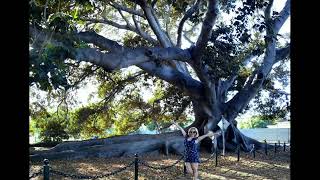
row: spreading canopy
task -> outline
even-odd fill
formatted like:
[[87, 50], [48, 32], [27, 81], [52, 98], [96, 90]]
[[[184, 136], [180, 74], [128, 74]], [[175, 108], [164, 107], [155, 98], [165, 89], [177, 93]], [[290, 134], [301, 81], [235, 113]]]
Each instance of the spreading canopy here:
[[[82, 0], [64, 1], [32, 0], [30, 4], [29, 30], [30, 34], [30, 86], [36, 84], [40, 89], [52, 92], [58, 89], [69, 90], [78, 87], [83, 80], [91, 76], [100, 77], [101, 87], [107, 88], [103, 91], [103, 103], [96, 107], [97, 112], [103, 112], [108, 103], [127, 86], [138, 82], [139, 77], [150, 79], [155, 77], [166, 84], [162, 87], [172, 91], [160, 97], [165, 100], [175, 96], [180, 99], [187, 97], [183, 102], [206, 99], [209, 105], [214, 105], [222, 111], [229, 112], [231, 120], [246, 108], [252, 98], [264, 87], [275, 91], [271, 82], [276, 78], [271, 78], [273, 68], [278, 64], [288, 59], [290, 43], [279, 44], [278, 40], [284, 37], [278, 34], [290, 14], [290, 0], [286, 1], [284, 8], [279, 12], [272, 11], [273, 0], [266, 1], [248, 0], [240, 2], [236, 1], [196, 0], [185, 1], [181, 0], [140, 0], [96, 1]], [[137, 67], [141, 70], [135, 74], [123, 77], [115, 81], [110, 78], [124, 69], [133, 66]], [[189, 105], [185, 103], [174, 113], [179, 114]], [[139, 103], [141, 109], [148, 109], [147, 104]], [[142, 99], [131, 94], [137, 103]], [[227, 14], [231, 19], [227, 21], [222, 18]], [[284, 72], [280, 67], [276, 72]], [[234, 94], [231, 98], [227, 98], [230, 93]], [[205, 110], [211, 116], [215, 115]]]

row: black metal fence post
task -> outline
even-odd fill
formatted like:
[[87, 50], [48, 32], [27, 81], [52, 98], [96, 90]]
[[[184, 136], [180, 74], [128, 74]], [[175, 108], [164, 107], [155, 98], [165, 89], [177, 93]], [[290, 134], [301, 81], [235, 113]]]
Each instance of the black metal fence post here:
[[237, 160], [239, 163], [240, 157], [240, 145], [238, 143], [237, 148]]
[[211, 154], [213, 154], [215, 151], [214, 144], [212, 142], [211, 150]]
[[168, 156], [169, 154], [169, 148], [168, 150], [169, 146], [169, 142], [167, 141], [165, 141], [165, 155]]
[[276, 155], [277, 147], [277, 143], [275, 143], [274, 151]]
[[218, 149], [217, 151], [218, 147], [216, 147], [215, 150], [215, 165], [217, 168], [218, 160]]
[[265, 144], [265, 153], [267, 156], [267, 150], [268, 146], [267, 148], [268, 145], [266, 140], [264, 140]]
[[253, 144], [253, 158], [255, 158], [255, 151], [256, 147], [255, 149], [255, 144]]
[[49, 180], [49, 174], [50, 170], [49, 167], [50, 169], [49, 164], [49, 160], [48, 159], [44, 159], [43, 172], [43, 174], [44, 180]]
[[286, 143], [284, 141], [284, 149], [283, 149], [285, 153], [286, 146]]
[[135, 180], [138, 180], [138, 154], [135, 154]]
[[184, 164], [183, 168], [184, 166], [183, 172], [185, 176], [187, 173], [186, 167], [185, 163], [182, 164]]

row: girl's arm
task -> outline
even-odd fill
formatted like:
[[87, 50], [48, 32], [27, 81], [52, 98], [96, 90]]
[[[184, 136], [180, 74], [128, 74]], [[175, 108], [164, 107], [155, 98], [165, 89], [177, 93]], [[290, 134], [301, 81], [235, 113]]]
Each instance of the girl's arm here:
[[201, 141], [202, 140], [207, 137], [212, 137], [210, 138], [214, 137], [215, 138], [221, 135], [222, 131], [221, 133], [221, 130], [219, 130], [214, 133], [211, 131], [210, 131], [206, 134], [199, 137], [197, 139], [195, 142], [197, 143]]
[[195, 140], [195, 143], [198, 143], [202, 140], [207, 137], [211, 137], [215, 135], [214, 134], [212, 131], [209, 131], [207, 134], [200, 136]]
[[178, 127], [182, 133], [184, 137], [186, 137], [186, 133], [182, 127], [178, 125], [174, 120], [173, 123], [173, 124], [177, 126], [175, 127]]

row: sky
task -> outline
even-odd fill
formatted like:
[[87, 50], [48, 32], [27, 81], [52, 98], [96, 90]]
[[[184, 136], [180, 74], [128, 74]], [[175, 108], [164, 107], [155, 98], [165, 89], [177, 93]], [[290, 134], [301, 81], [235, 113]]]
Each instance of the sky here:
[[[77, 99], [79, 102], [79, 106], [87, 104], [90, 102], [94, 102], [100, 100], [95, 96], [89, 100], [88, 99], [89, 95], [93, 93], [94, 95], [97, 90], [97, 86], [91, 83], [88, 83], [87, 85], [77, 91]], [[274, 10], [279, 12], [284, 6], [286, 1], [284, 0], [276, 0], [274, 1], [273, 10]], [[290, 16], [280, 30], [279, 34], [283, 34], [288, 33], [290, 34]], [[147, 101], [152, 95], [150, 91], [146, 90], [145, 89], [144, 96], [144, 100]], [[185, 48], [190, 46], [188, 42], [184, 40], [183, 43]], [[285, 91], [289, 93], [290, 91], [290, 85], [287, 87], [286, 87]], [[279, 85], [281, 84], [277, 84], [275, 85], [279, 87], [277, 88], [284, 88]], [[250, 116], [253, 115], [249, 113], [245, 116]], [[227, 19], [229, 18], [227, 17], [223, 17]]]

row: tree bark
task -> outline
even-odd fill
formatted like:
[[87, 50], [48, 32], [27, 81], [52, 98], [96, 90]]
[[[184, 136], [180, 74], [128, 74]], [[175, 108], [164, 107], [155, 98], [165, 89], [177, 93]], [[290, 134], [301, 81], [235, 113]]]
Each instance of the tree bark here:
[[167, 153], [165, 152], [181, 155], [184, 153], [183, 137], [179, 131], [169, 133], [153, 135], [137, 135], [117, 136], [103, 139], [99, 139], [80, 141], [67, 142], [61, 143], [52, 148], [48, 150], [42, 151], [34, 151], [30, 156], [30, 161], [40, 161], [46, 158], [51, 160], [56, 159], [76, 159], [94, 157], [101, 157], [106, 158], [110, 157], [133, 156], [137, 153], [141, 156], [147, 153]]
[[[115, 157], [133, 157], [136, 153], [142, 156], [151, 153], [160, 154], [165, 154], [170, 153], [180, 155], [184, 155], [184, 139], [180, 131], [175, 131], [175, 132], [153, 135], [135, 135], [119, 136], [102, 139], [87, 140], [83, 141], [63, 142], [48, 150], [40, 151], [32, 151], [30, 154], [30, 161], [41, 161], [46, 158], [50, 160], [59, 159], [78, 159], [96, 157], [106, 158]], [[226, 151], [234, 151], [238, 144], [234, 140], [237, 136], [241, 149], [245, 151], [250, 151], [253, 143], [257, 149], [263, 148], [262, 143], [245, 136], [235, 127], [230, 125], [225, 135], [226, 139]], [[201, 142], [201, 150], [211, 152], [212, 144], [211, 139], [207, 138]], [[195, 121], [194, 125], [203, 131], [204, 123], [200, 121]], [[218, 148], [222, 149], [222, 138], [221, 135], [218, 139]]]

